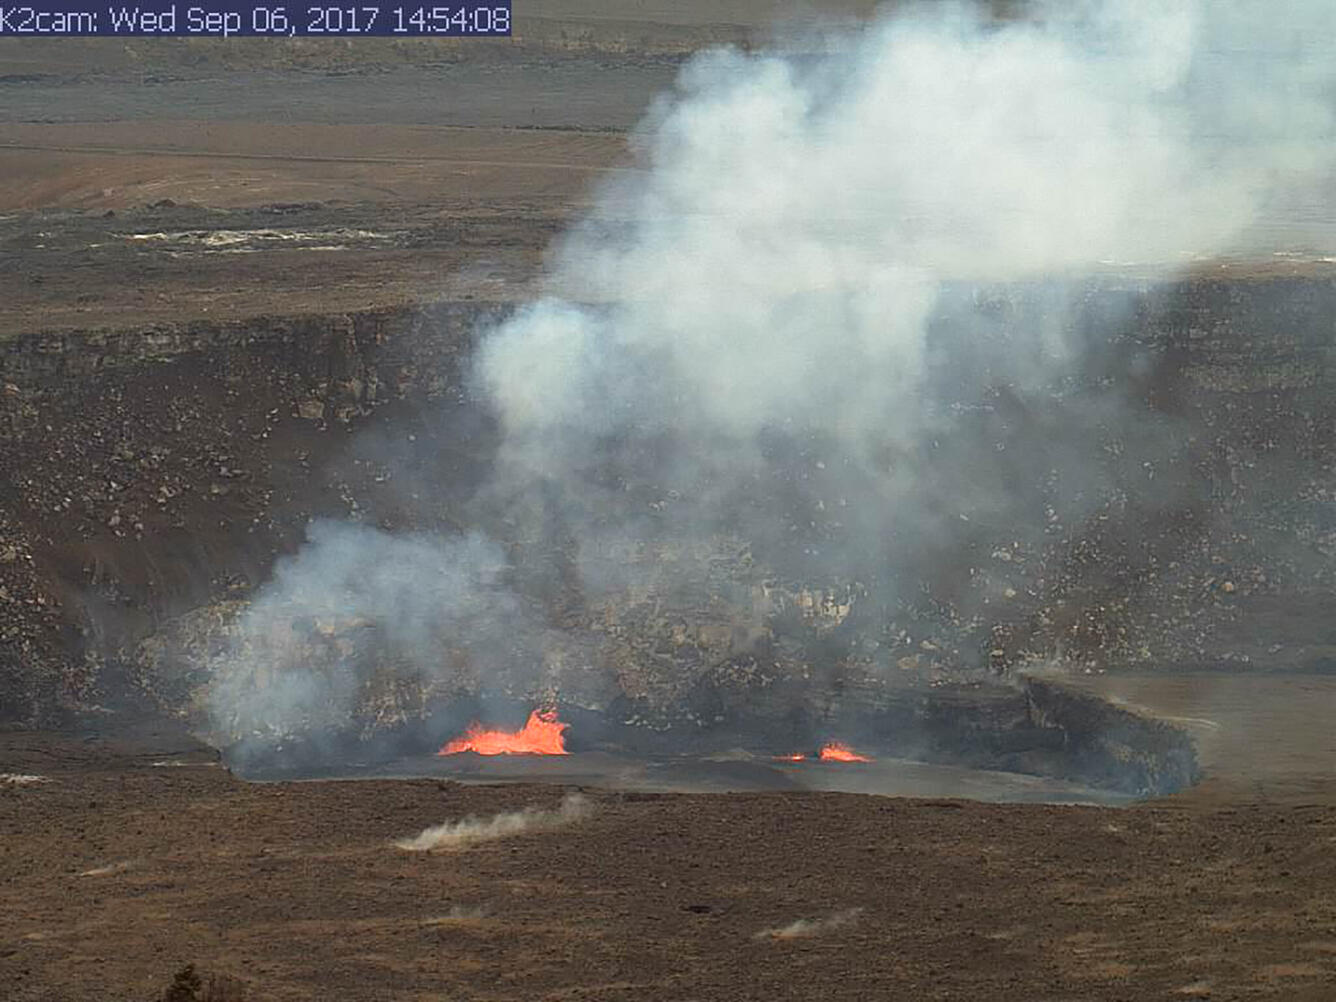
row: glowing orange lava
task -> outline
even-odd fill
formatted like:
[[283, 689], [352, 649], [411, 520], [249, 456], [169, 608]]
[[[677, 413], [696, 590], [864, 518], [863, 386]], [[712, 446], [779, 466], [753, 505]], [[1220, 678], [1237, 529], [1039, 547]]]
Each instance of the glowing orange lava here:
[[794, 754], [782, 755], [777, 755], [772, 758], [776, 761], [789, 762], [800, 762], [805, 760], [806, 756], [801, 753], [792, 753]]
[[564, 746], [564, 733], [570, 725], [559, 721], [555, 709], [536, 709], [530, 715], [523, 728], [518, 731], [486, 730], [477, 722], [470, 724], [464, 735], [445, 744], [437, 754], [443, 756], [471, 751], [486, 756], [509, 754], [544, 755], [569, 755]]
[[873, 759], [855, 752], [845, 744], [838, 742], [829, 742], [820, 749], [819, 758], [823, 761], [858, 762], [864, 763], [873, 761]]

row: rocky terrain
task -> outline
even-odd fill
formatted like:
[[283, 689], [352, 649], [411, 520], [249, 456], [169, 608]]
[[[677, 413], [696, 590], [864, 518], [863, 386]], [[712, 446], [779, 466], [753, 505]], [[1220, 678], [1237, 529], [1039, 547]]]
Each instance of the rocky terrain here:
[[1331, 995], [1336, 916], [1330, 843], [1336, 822], [1330, 794], [1247, 804], [1199, 791], [1193, 799], [1127, 809], [996, 804], [789, 792], [693, 796], [589, 791], [574, 819], [492, 840], [416, 853], [393, 845], [445, 822], [556, 808], [565, 792], [553, 787], [464, 785], [434, 780], [244, 784], [180, 735], [141, 733], [84, 740], [10, 734], [0, 740], [0, 761], [27, 781], [0, 778], [0, 976], [15, 1001], [160, 999], [187, 965], [226, 999], [637, 999], [666, 997], [751, 1000], [878, 997], [1017, 1000], [1177, 998], [1319, 1002]]
[[[10, 337], [3, 361], [6, 468], [21, 471], [6, 488], [1, 576], [9, 600], [0, 641], [6, 645], [10, 718], [31, 720], [146, 695], [233, 616], [278, 553], [292, 550], [314, 514], [366, 520], [383, 527], [457, 529], [477, 517], [469, 503], [489, 449], [488, 416], [470, 401], [464, 372], [471, 340], [511, 306], [495, 296], [355, 311], [154, 324], [131, 330], [49, 331]], [[851, 679], [890, 668], [894, 680], [943, 681], [981, 670], [1004, 671], [1061, 658], [1091, 668], [1326, 668], [1330, 651], [1323, 629], [1331, 488], [1326, 329], [1336, 286], [1321, 274], [1185, 280], [1176, 286], [1150, 287], [1112, 278], [1091, 284], [1094, 304], [1134, 303], [1137, 324], [1109, 330], [1104, 349], [1152, 359], [1141, 393], [1145, 409], [1181, 440], [1178, 467], [1110, 492], [1091, 514], [1071, 524], [1040, 516], [1042, 535], [998, 547], [993, 536], [963, 537], [959, 573], [924, 581], [924, 598], [887, 609], [857, 588], [789, 580], [739, 542], [722, 539], [699, 553], [675, 555], [705, 576], [666, 610], [654, 594], [583, 604], [560, 589], [542, 596], [550, 627], [600, 648], [628, 697], [673, 705], [719, 665], [789, 674], [810, 662], [814, 644]], [[416, 468], [411, 484], [395, 480], [411, 437], [413, 457], [430, 456], [434, 469]], [[1028, 293], [1000, 290], [1022, 312]]]
[[[583, 597], [562, 582], [559, 538], [521, 539], [473, 496], [495, 444], [493, 428], [467, 388], [468, 354], [483, 330], [536, 293], [542, 252], [603, 181], [635, 167], [632, 127], [687, 53], [711, 43], [814, 45], [812, 29], [867, 15], [867, 4], [815, 4], [800, 16], [743, 1], [714, 11], [598, 13], [577, 4], [543, 10], [505, 43], [341, 46], [300, 40], [280, 47], [86, 43], [2, 48], [0, 154], [9, 171], [0, 195], [0, 255], [8, 310], [0, 321], [0, 468], [0, 715], [12, 723], [50, 723], [121, 707], [193, 714], [202, 666], [279, 555], [295, 550], [312, 515], [450, 532], [478, 525], [506, 543], [550, 636], [548, 665], [510, 694], [534, 698], [557, 687], [596, 707], [619, 695], [663, 713], [706, 689], [818, 670], [817, 687], [933, 687], [1059, 663], [1078, 669], [1326, 670], [1331, 416], [1326, 383], [1333, 272], [1297, 221], [1315, 218], [1304, 205], [1287, 209], [1300, 252], [1267, 230], [1267, 252], [1196, 264], [1177, 281], [1150, 283], [1128, 268], [1072, 281], [1092, 362], [1085, 391], [1114, 390], [1164, 445], [1091, 433], [1107, 482], [1075, 510], [1021, 512], [1026, 531], [972, 522], [947, 556], [912, 569], [918, 587], [883, 596], [873, 567], [832, 579], [806, 580], [785, 550], [722, 534], [674, 555], [690, 582], [648, 592]], [[963, 284], [944, 308], [943, 323], [1043, 324], [1050, 289]], [[1021, 447], [1044, 416], [1001, 396], [982, 414]], [[400, 720], [422, 701], [395, 683], [367, 703], [373, 719]], [[835, 516], [790, 507], [802, 540], [839, 541]], [[788, 475], [820, 479], [821, 454], [797, 451]], [[662, 563], [664, 552], [610, 555], [611, 563]], [[560, 668], [575, 659], [601, 666], [593, 682]]]

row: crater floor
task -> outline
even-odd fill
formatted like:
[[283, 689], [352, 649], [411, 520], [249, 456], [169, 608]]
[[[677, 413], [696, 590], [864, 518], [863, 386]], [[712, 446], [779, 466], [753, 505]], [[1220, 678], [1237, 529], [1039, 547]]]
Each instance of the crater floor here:
[[443, 822], [558, 804], [564, 791], [556, 787], [467, 785], [435, 780], [246, 784], [230, 776], [208, 752], [177, 733], [144, 731], [86, 739], [27, 733], [0, 737], [3, 769], [42, 780], [0, 783], [0, 977], [14, 1001], [155, 998], [188, 962], [202, 975], [235, 979], [256, 999], [754, 999], [983, 998], [1004, 1000], [1170, 998], [1326, 1000], [1336, 977], [1336, 864], [1326, 847], [1336, 836], [1336, 797], [1310, 789], [1299, 799], [1216, 797], [1206, 789], [1176, 800], [1128, 808], [992, 804], [803, 792], [696, 795], [587, 791], [591, 810], [566, 824], [450, 851], [407, 852], [390, 844]]

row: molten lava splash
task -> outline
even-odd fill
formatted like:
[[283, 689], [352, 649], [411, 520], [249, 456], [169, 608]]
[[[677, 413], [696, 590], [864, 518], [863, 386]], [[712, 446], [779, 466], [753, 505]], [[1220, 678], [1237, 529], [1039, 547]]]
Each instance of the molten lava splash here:
[[792, 754], [772, 756], [775, 761], [790, 762], [800, 762], [805, 760], [806, 756], [801, 753], [794, 753]]
[[856, 762], [870, 762], [874, 760], [855, 752], [845, 744], [838, 742], [829, 742], [819, 750], [819, 758], [823, 761]]
[[437, 754], [443, 756], [471, 751], [481, 755], [522, 754], [537, 755], [569, 755], [564, 746], [564, 732], [570, 725], [559, 721], [555, 709], [536, 709], [530, 715], [523, 728], [518, 731], [486, 730], [477, 722], [470, 725], [463, 736], [446, 743]]

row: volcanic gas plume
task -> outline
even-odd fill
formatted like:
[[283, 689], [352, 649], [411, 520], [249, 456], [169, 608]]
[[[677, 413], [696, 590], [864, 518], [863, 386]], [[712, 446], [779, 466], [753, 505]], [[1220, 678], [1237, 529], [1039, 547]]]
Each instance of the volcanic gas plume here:
[[40, 775], [30, 774], [0, 773], [0, 785], [13, 786], [30, 786], [45, 783], [48, 781], [46, 777]]
[[784, 926], [766, 929], [756, 934], [755, 939], [786, 940], [819, 936], [836, 930], [857, 921], [865, 909], [860, 907], [846, 909], [820, 919], [800, 919]]
[[[594, 210], [554, 248], [546, 295], [482, 334], [468, 383], [501, 437], [468, 515], [476, 531], [391, 533], [360, 524], [315, 524], [309, 541], [255, 596], [215, 669], [210, 704], [216, 727], [229, 738], [333, 727], [402, 678], [423, 691], [488, 691], [503, 674], [511, 695], [580, 691], [593, 701], [675, 699], [708, 669], [743, 659], [777, 665], [775, 623], [786, 616], [816, 639], [786, 661], [823, 672], [835, 661], [872, 673], [896, 671], [895, 644], [919, 644], [912, 632], [950, 596], [939, 657], [965, 670], [986, 664], [989, 622], [1029, 587], [1021, 565], [1108, 502], [1142, 514], [1189, 507], [1184, 479], [1163, 473], [1186, 467], [1191, 431], [1121, 387], [1150, 363], [1133, 345], [1117, 358], [1087, 340], [1084, 291], [1069, 276], [1134, 266], [1137, 282], [1166, 277], [1230, 248], [1277, 188], [1302, 184], [1329, 160], [1336, 7], [1326, 2], [1226, 4], [1105, 1], [1027, 4], [1025, 17], [999, 23], [960, 3], [915, 6], [810, 53], [712, 51], [693, 58], [632, 139], [640, 168], [597, 192]], [[846, 646], [831, 657], [826, 639], [837, 626]], [[653, 615], [666, 622], [659, 633], [636, 632]], [[1027, 288], [1024, 308], [1005, 289]]]
[[396, 841], [394, 845], [399, 849], [417, 852], [433, 850], [462, 849], [478, 843], [512, 837], [529, 832], [550, 830], [576, 822], [588, 816], [592, 809], [588, 800], [580, 794], [569, 794], [556, 809], [528, 807], [518, 811], [501, 813], [486, 819], [472, 817], [427, 828], [414, 837]]

